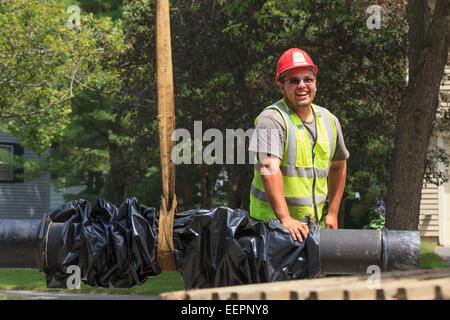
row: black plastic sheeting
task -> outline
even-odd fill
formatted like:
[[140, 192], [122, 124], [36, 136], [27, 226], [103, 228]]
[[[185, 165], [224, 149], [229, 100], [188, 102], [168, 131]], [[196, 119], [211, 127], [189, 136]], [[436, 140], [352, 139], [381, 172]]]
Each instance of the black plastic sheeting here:
[[[275, 218], [266, 222], [252, 221], [246, 211], [239, 209], [234, 210], [224, 207], [219, 207], [211, 210], [191, 210], [175, 214], [173, 236], [177, 270], [181, 273], [186, 289], [215, 287], [308, 278], [316, 277], [320, 271], [318, 236], [319, 232], [310, 224], [311, 232], [303, 242], [293, 241], [288, 231]], [[154, 208], [140, 205], [137, 198], [126, 200], [119, 208], [104, 199], [98, 199], [93, 209], [86, 200], [76, 200], [67, 203], [49, 214], [50, 220], [54, 222], [65, 222], [62, 234], [65, 252], [62, 271], [45, 270], [48, 287], [66, 287], [66, 282], [70, 274], [63, 272], [71, 265], [80, 266], [82, 282], [91, 287], [108, 287], [111, 283], [114, 287], [127, 288], [142, 284], [150, 277], [159, 275], [161, 271], [157, 262], [157, 245], [159, 212]]]

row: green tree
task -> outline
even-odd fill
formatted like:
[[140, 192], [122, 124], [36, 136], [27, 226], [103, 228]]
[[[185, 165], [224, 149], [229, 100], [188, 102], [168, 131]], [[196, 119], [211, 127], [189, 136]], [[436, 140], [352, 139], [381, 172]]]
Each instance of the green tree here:
[[74, 4], [80, 6], [82, 12], [93, 13], [97, 18], [105, 17], [109, 17], [114, 20], [118, 20], [122, 17], [123, 5], [122, 0], [80, 0], [76, 1], [66, 0], [66, 6]]
[[[291, 47], [299, 47], [305, 49], [319, 66], [317, 103], [328, 108], [340, 118], [347, 144], [350, 151], [348, 190], [359, 191], [366, 196], [370, 186], [379, 185], [379, 192], [385, 190], [389, 174], [388, 161], [391, 155], [393, 126], [395, 111], [405, 85], [405, 32], [404, 15], [399, 5], [387, 3], [384, 10], [389, 13], [381, 30], [371, 30], [366, 27], [368, 1], [299, 2], [295, 1], [215, 1], [173, 3], [178, 9], [173, 11], [173, 31], [177, 94], [177, 125], [192, 130], [193, 120], [202, 120], [204, 130], [211, 128], [241, 128], [245, 130], [253, 126], [253, 120], [264, 107], [281, 97], [274, 83], [274, 75], [277, 60], [283, 51]], [[230, 165], [225, 167], [227, 174], [226, 193], [229, 206], [248, 208], [248, 191], [252, 174], [251, 166]], [[221, 167], [202, 165], [202, 172], [207, 172], [209, 188], [213, 188]]]
[[99, 88], [107, 86], [114, 87], [117, 81], [117, 72], [103, 68], [108, 64], [109, 57], [115, 56], [123, 47], [121, 31], [107, 19], [98, 20], [91, 15], [82, 15], [80, 27], [69, 31], [67, 22], [72, 14], [66, 12], [62, 1], [55, 0], [41, 1], [19, 1], [0, 1], [0, 129], [22, 138], [22, 143], [42, 155], [50, 145], [61, 137], [61, 133], [70, 121], [71, 101], [84, 87]]
[[99, 93], [86, 90], [72, 100], [72, 112], [70, 116], [70, 122], [64, 130], [60, 141], [52, 146], [51, 153], [49, 160], [49, 167], [54, 184], [59, 187], [78, 186], [83, 185], [87, 187], [79, 195], [68, 195], [72, 201], [75, 198], [85, 198], [89, 200], [95, 200], [96, 197], [105, 196], [107, 199], [109, 195], [103, 194], [103, 190], [109, 169], [108, 136], [108, 129], [112, 121], [112, 117], [110, 113], [111, 99]]
[[[116, 23], [122, 28], [128, 49], [121, 54], [105, 58], [105, 70], [111, 70], [120, 74], [116, 87], [104, 88], [86, 88], [80, 96], [74, 100], [74, 111], [72, 115], [72, 121], [52, 156], [52, 168], [55, 180], [64, 177], [65, 185], [86, 184], [86, 189], [78, 195], [90, 199], [101, 196], [119, 205], [129, 196], [138, 196], [143, 204], [159, 206], [160, 189], [159, 172], [154, 165], [159, 163], [155, 98], [154, 51], [154, 18], [149, 8], [136, 0], [127, 4], [123, 9], [123, 22], [119, 18]], [[138, 51], [132, 46], [137, 43], [141, 44]]]
[[405, 96], [399, 108], [396, 126], [394, 155], [392, 162], [392, 170], [387, 201], [387, 207], [386, 224], [388, 228], [403, 230], [417, 230], [419, 221], [419, 215], [421, 192], [426, 164], [427, 151], [439, 103], [440, 84], [445, 66], [448, 61], [448, 54], [450, 42], [450, 2], [443, 0], [436, 1], [433, 14], [426, 0], [408, 1], [407, 13], [409, 29], [408, 34], [408, 42], [409, 81]]

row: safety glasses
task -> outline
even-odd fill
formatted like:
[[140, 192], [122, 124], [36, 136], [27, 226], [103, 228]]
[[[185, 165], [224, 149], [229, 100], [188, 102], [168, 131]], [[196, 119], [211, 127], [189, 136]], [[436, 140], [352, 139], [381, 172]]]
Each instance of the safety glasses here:
[[297, 86], [299, 85], [301, 81], [303, 81], [305, 85], [309, 85], [313, 83], [314, 83], [315, 79], [311, 77], [306, 77], [302, 79], [301, 79], [297, 77], [292, 77], [294, 78], [290, 78], [283, 81], [286, 81], [289, 85], [293, 85]]

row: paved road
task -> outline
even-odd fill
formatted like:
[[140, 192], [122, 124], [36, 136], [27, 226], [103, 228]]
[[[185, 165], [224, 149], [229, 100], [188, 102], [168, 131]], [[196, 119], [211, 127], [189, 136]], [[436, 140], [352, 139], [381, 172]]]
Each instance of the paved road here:
[[448, 264], [450, 264], [450, 247], [435, 246], [435, 252], [442, 257], [444, 261]]
[[0, 290], [0, 296], [15, 297], [26, 299], [52, 299], [75, 300], [157, 300], [158, 296], [132, 295], [122, 295], [116, 294], [112, 295], [100, 294], [75, 294], [55, 292], [42, 292], [32, 291]]

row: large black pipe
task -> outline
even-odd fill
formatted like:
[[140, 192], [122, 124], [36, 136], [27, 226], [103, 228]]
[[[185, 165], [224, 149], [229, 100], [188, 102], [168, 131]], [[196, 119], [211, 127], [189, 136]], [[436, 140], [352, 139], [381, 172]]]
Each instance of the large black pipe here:
[[[403, 270], [418, 269], [420, 265], [420, 234], [416, 231], [364, 230], [341, 229], [337, 230], [320, 229], [319, 234], [319, 243], [321, 270], [323, 273], [340, 274], [347, 274], [366, 273], [369, 266], [374, 265], [379, 267], [381, 271]], [[15, 268], [38, 269], [42, 270], [49, 268], [61, 270], [64, 257], [63, 246], [61, 235], [64, 223], [53, 223], [47, 220], [32, 220], [0, 219], [0, 268]]]
[[41, 221], [34, 219], [0, 219], [0, 268], [15, 268], [40, 269], [41, 263], [41, 243], [40, 239]]
[[335, 274], [348, 274], [367, 273], [368, 266], [378, 266], [380, 271], [406, 270], [417, 269], [420, 267], [420, 233], [417, 231], [393, 231], [385, 229], [381, 230], [363, 230], [341, 229], [336, 230], [322, 229], [319, 232], [319, 247], [321, 270], [324, 273]]

